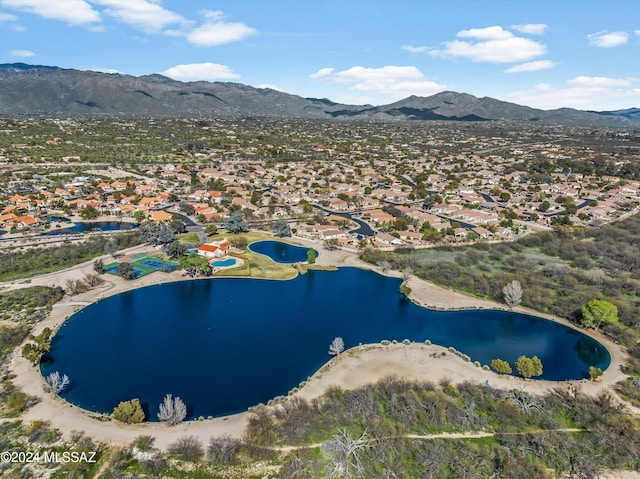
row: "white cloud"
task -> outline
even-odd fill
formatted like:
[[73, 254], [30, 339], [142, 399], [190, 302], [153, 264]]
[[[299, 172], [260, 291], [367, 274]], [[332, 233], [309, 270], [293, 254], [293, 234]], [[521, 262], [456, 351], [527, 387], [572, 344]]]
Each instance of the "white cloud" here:
[[12, 22], [17, 21], [18, 17], [12, 14], [9, 14], [0, 12], [0, 23], [7, 22]]
[[536, 61], [520, 64], [507, 69], [503, 72], [508, 73], [533, 72], [546, 69], [550, 69], [559, 64], [550, 60], [539, 60], [541, 61]]
[[620, 31], [614, 32], [601, 31], [596, 33], [590, 34], [587, 36], [590, 45], [600, 47], [607, 48], [614, 47], [626, 44], [628, 41], [629, 36], [627, 32]]
[[640, 30], [634, 30], [635, 35], [636, 35], [640, 36]]
[[329, 75], [332, 74], [335, 69], [333, 68], [321, 68], [321, 69], [314, 73], [309, 75], [309, 79], [310, 78], [314, 79], [324, 77]]
[[459, 31], [456, 36], [464, 38], [476, 38], [484, 40], [503, 40], [513, 38], [514, 36], [513, 34], [505, 30], [500, 26], [494, 26], [490, 27], [482, 28], [477, 28], [466, 30]]
[[146, 32], [155, 32], [160, 31], [169, 25], [178, 24], [185, 25], [189, 23], [185, 18], [178, 14], [169, 10], [165, 9], [153, 0], [90, 0], [94, 3], [106, 7], [104, 13], [114, 17], [123, 22], [131, 25]]
[[355, 66], [346, 70], [337, 72], [332, 69], [322, 69], [323, 75], [314, 77], [333, 83], [348, 85], [350, 91], [365, 92], [371, 92], [388, 99], [401, 99], [411, 95], [428, 96], [446, 89], [446, 85], [427, 80], [419, 69], [413, 66], [386, 66], [379, 68], [370, 68], [359, 66]]
[[11, 57], [21, 58], [25, 58], [32, 57], [36, 55], [33, 51], [27, 50], [14, 50], [10, 52]]
[[430, 48], [426, 46], [420, 46], [402, 45], [401, 48], [406, 51], [408, 51], [412, 53], [423, 53], [429, 51]]
[[567, 81], [565, 87], [558, 87], [547, 84], [540, 84], [531, 89], [513, 92], [507, 95], [506, 100], [543, 109], [552, 109], [564, 107], [593, 110], [611, 110], [627, 108], [637, 105], [640, 100], [640, 89], [637, 78], [615, 78], [579, 76]]
[[197, 46], [216, 46], [242, 40], [247, 37], [257, 33], [255, 29], [239, 22], [231, 23], [227, 23], [216, 19], [215, 21], [207, 23], [195, 29], [187, 35], [188, 41]]
[[225, 65], [206, 62], [208, 63], [198, 63], [177, 65], [159, 73], [176, 80], [183, 81], [211, 81], [235, 79], [241, 76], [233, 72], [231, 68]]
[[4, 7], [30, 13], [46, 18], [63, 21], [72, 25], [79, 25], [97, 22], [101, 20], [98, 12], [92, 8], [92, 6], [84, 0], [0, 0], [0, 4]]
[[638, 79], [632, 78], [626, 78], [622, 79], [603, 77], [579, 76], [573, 79], [567, 81], [568, 84], [576, 87], [595, 88], [610, 88], [631, 86]]
[[117, 70], [109, 68], [97, 66], [92, 66], [88, 67], [83, 67], [78, 69], [85, 71], [90, 71], [102, 73], [115, 74], [120, 74], [121, 72]]
[[431, 50], [430, 54], [437, 57], [463, 57], [475, 62], [506, 63], [526, 61], [546, 53], [546, 45], [529, 39], [516, 36], [499, 26], [486, 27], [488, 28], [464, 30], [457, 33], [457, 37], [473, 39], [471, 41], [457, 40], [444, 42], [445, 48], [441, 50]]
[[546, 24], [523, 24], [521, 25], [513, 25], [509, 28], [511, 28], [522, 33], [536, 35], [543, 35], [548, 27]]

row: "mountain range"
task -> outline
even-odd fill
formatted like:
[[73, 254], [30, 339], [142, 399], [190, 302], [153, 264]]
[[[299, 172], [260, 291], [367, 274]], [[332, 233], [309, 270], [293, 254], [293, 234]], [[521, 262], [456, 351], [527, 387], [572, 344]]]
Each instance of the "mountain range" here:
[[486, 97], [480, 98], [467, 94], [448, 91], [427, 97], [412, 96], [394, 103], [378, 106], [340, 104], [327, 99], [305, 98], [267, 88], [256, 88], [243, 84], [227, 82], [180, 82], [158, 74], [135, 77], [135, 76], [14, 63], [0, 65], [0, 116], [136, 116], [211, 117], [325, 119], [364, 121], [396, 121], [429, 120], [470, 121], [507, 120], [573, 125], [640, 127], [640, 108], [601, 112], [570, 109], [540, 110]]

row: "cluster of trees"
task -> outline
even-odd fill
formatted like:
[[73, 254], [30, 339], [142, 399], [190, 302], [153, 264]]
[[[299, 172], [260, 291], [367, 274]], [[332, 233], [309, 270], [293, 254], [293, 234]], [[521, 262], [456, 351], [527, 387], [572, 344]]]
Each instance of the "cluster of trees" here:
[[[160, 223], [150, 222], [143, 225], [138, 229], [141, 242], [147, 244], [156, 246], [157, 245], [165, 245], [173, 242], [176, 238], [177, 232], [184, 228], [184, 223], [178, 219], [168, 224], [166, 223]], [[180, 228], [176, 228], [179, 222]]]
[[[65, 282], [65, 292], [71, 295], [79, 294], [87, 291], [92, 288], [104, 283], [104, 279], [97, 274], [86, 274], [83, 279], [70, 279]], [[94, 270], [96, 267], [96, 262], [94, 262]]]
[[91, 259], [109, 253], [112, 248], [119, 249], [127, 248], [140, 244], [139, 234], [132, 232], [114, 234], [108, 237], [99, 235], [93, 236], [88, 240], [75, 243], [65, 243], [60, 246], [50, 247], [36, 247], [18, 251], [10, 251], [0, 254], [0, 281], [6, 281], [15, 279], [35, 276], [49, 272], [59, 270]]
[[[171, 426], [181, 423], [186, 418], [187, 412], [187, 407], [180, 397], [174, 397], [170, 394], [167, 394], [160, 405], [157, 415], [159, 420], [165, 422]], [[128, 424], [142, 423], [145, 419], [145, 414], [138, 398], [120, 402], [114, 409], [111, 416], [116, 420]]]
[[[520, 375], [526, 379], [528, 379], [542, 375], [543, 371], [543, 367], [539, 358], [536, 355], [531, 358], [522, 355], [515, 361], [515, 368]], [[490, 367], [496, 372], [500, 374], [512, 374], [512, 368], [509, 362], [499, 359], [493, 359], [490, 364]]]
[[33, 364], [37, 364], [40, 360], [43, 354], [44, 354], [50, 350], [52, 330], [46, 326], [40, 334], [36, 336], [32, 334], [29, 335], [29, 342], [24, 345], [22, 349], [22, 356]]

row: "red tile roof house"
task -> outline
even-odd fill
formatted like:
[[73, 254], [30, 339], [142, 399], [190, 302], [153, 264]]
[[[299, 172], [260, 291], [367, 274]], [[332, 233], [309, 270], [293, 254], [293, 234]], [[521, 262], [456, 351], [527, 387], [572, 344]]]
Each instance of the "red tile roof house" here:
[[20, 230], [25, 229], [31, 227], [39, 226], [42, 222], [40, 218], [26, 215], [28, 216], [21, 216], [16, 218], [12, 220], [13, 224]]
[[198, 249], [198, 254], [207, 258], [219, 258], [228, 254], [231, 244], [226, 238], [221, 241], [217, 241], [209, 243], [202, 244]]

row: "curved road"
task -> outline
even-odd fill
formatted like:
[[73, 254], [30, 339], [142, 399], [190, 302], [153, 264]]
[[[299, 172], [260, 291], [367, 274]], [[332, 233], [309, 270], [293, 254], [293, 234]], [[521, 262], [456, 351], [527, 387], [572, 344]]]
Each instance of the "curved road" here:
[[371, 226], [362, 220], [353, 217], [351, 213], [337, 212], [331, 210], [322, 206], [318, 205], [313, 205], [314, 207], [331, 214], [346, 218], [358, 224], [360, 227], [349, 231], [349, 233], [358, 235], [367, 236], [375, 236], [375, 231], [371, 227]]

